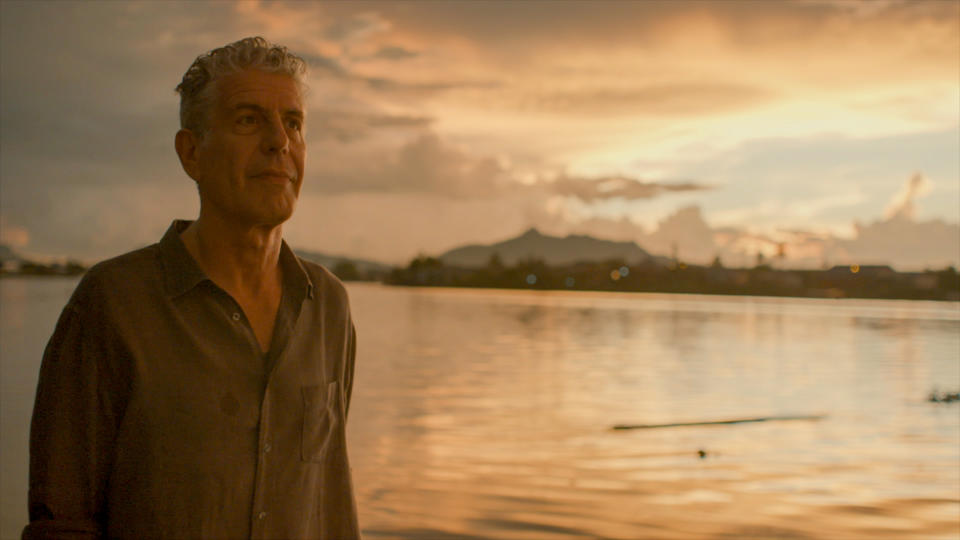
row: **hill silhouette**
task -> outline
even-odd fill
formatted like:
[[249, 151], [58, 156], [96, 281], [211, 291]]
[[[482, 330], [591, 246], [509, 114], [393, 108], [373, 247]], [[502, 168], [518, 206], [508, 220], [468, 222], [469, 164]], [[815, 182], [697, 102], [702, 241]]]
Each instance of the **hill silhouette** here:
[[489, 245], [469, 245], [455, 248], [444, 253], [439, 258], [444, 264], [463, 267], [480, 267], [486, 265], [496, 253], [504, 264], [511, 265], [523, 260], [536, 259], [550, 265], [566, 265], [581, 262], [617, 259], [633, 264], [652, 263], [666, 264], [668, 259], [653, 256], [634, 242], [624, 242], [604, 240], [582, 235], [569, 235], [565, 237], [558, 237], [541, 234], [536, 228], [532, 228], [517, 237]]

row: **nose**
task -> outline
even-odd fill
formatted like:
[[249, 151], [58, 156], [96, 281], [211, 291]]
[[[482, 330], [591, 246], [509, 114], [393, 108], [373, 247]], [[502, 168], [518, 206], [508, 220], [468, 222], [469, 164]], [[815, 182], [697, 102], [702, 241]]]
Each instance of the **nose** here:
[[277, 153], [284, 154], [289, 152], [290, 139], [285, 129], [281, 117], [271, 118], [266, 127], [262, 140], [262, 145], [264, 153], [269, 154]]

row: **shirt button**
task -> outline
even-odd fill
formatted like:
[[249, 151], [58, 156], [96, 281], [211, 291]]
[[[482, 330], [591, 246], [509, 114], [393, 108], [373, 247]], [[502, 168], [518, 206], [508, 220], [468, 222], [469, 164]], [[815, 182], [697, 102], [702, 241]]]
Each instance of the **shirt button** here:
[[234, 312], [232, 316], [233, 321], [239, 321], [240, 319], [240, 315], [238, 312]]
[[264, 452], [267, 453], [271, 451], [272, 447], [270, 443], [265, 443], [264, 448]]
[[267, 515], [266, 512], [262, 511], [257, 516], [259, 520], [261, 520], [265, 519], [266, 515]]

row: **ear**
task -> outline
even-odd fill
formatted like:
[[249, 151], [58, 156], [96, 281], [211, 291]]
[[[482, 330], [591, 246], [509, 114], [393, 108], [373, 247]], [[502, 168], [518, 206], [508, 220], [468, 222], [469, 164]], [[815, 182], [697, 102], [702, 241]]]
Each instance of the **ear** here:
[[198, 149], [200, 142], [200, 137], [188, 129], [180, 129], [175, 136], [175, 148], [184, 171], [194, 180], [198, 182], [201, 169], [199, 162]]

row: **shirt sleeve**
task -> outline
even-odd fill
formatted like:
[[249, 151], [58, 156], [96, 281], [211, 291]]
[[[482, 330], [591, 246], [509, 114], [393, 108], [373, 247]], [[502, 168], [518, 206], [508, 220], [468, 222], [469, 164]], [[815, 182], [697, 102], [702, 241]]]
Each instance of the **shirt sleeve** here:
[[31, 425], [28, 507], [30, 522], [23, 531], [23, 540], [99, 538], [105, 536], [105, 493], [114, 458], [114, 442], [130, 384], [117, 369], [116, 355], [110, 346], [105, 324], [96, 309], [77, 305], [72, 299], [61, 315], [43, 356]]

